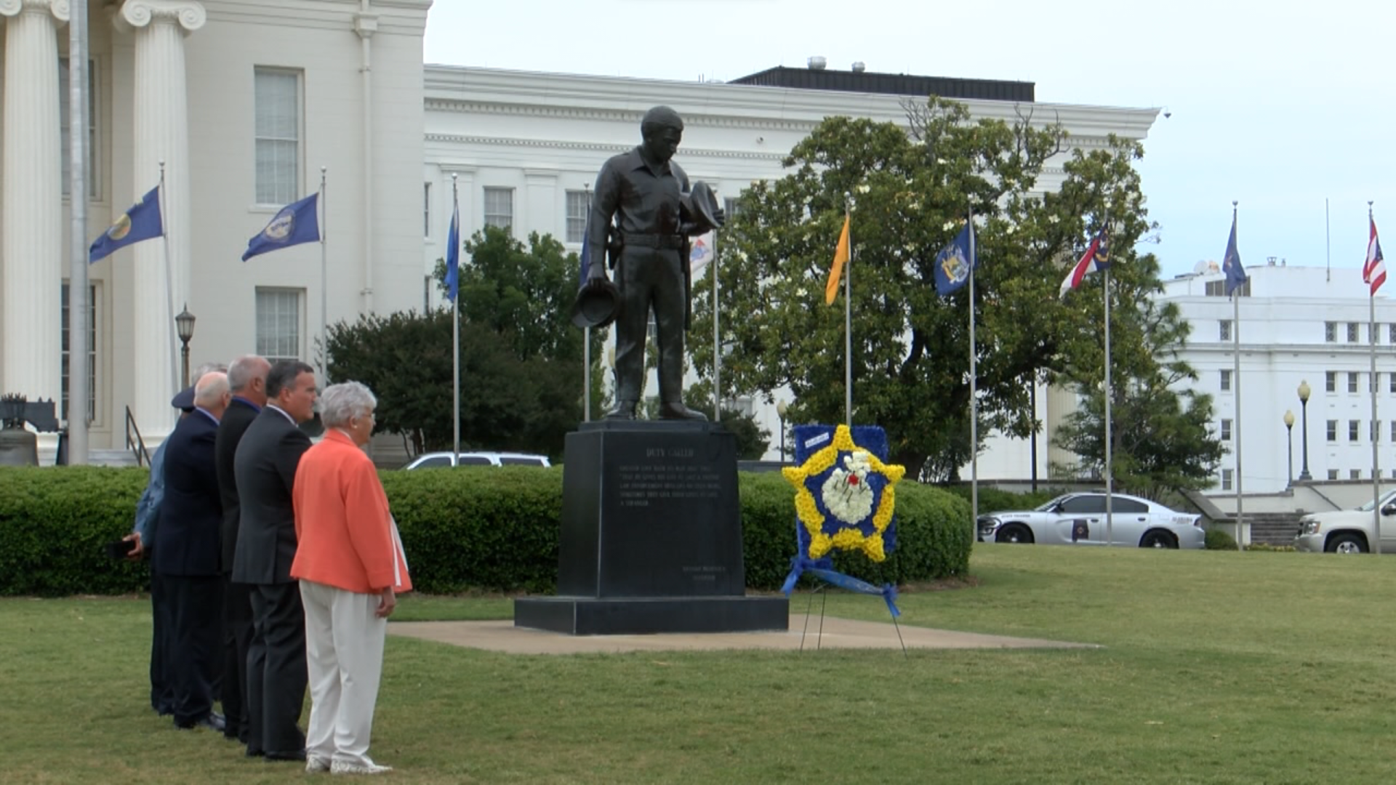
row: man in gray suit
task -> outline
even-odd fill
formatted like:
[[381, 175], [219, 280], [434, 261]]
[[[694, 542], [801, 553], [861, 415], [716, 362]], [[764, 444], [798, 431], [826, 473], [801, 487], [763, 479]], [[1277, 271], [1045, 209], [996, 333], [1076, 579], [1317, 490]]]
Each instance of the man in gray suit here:
[[247, 663], [247, 754], [274, 760], [305, 761], [304, 733], [297, 727], [308, 682], [303, 613], [298, 584], [289, 574], [297, 543], [291, 492], [298, 461], [310, 445], [310, 438], [296, 426], [312, 418], [317, 392], [313, 367], [299, 361], [279, 361], [268, 371], [266, 383], [267, 404], [249, 425], [236, 449], [233, 465], [241, 513], [231, 578], [232, 582], [249, 584], [254, 628]]

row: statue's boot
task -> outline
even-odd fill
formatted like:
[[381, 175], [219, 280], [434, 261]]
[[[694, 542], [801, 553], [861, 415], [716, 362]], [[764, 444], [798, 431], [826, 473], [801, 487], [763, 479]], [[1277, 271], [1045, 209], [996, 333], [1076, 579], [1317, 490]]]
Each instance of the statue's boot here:
[[707, 421], [707, 417], [704, 413], [688, 408], [682, 402], [674, 401], [662, 403], [659, 414], [661, 419], [678, 420]]
[[625, 401], [623, 400], [618, 402], [612, 410], [604, 416], [606, 419], [617, 420], [631, 420], [635, 419], [635, 413], [637, 405], [637, 401]]

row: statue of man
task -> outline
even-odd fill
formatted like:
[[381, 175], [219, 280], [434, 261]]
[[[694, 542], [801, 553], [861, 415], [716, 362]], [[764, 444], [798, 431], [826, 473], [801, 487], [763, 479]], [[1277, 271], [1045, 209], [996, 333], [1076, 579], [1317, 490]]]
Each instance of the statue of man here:
[[[655, 317], [661, 418], [706, 421], [706, 415], [686, 407], [681, 400], [685, 334], [690, 316], [689, 237], [708, 230], [680, 212], [682, 201], [690, 187], [686, 173], [671, 160], [682, 138], [683, 123], [677, 112], [666, 106], [657, 106], [645, 113], [641, 124], [642, 144], [607, 161], [598, 174], [586, 241], [589, 255], [588, 287], [603, 287], [607, 278], [604, 263], [609, 240], [621, 310], [616, 323], [616, 407], [606, 416], [611, 419], [633, 419], [644, 381], [644, 348], [651, 309]], [[718, 226], [723, 222], [722, 209], [714, 210]]]

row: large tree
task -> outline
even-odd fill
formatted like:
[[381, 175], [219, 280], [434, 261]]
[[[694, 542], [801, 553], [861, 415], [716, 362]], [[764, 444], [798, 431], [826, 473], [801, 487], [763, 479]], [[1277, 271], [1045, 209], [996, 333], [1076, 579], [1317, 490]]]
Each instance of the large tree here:
[[[1148, 221], [1134, 161], [1143, 154], [1140, 144], [1111, 138], [1106, 148], [1070, 151], [1059, 188], [1043, 195], [1038, 181], [1047, 161], [1071, 146], [1060, 126], [1037, 123], [1024, 111], [1013, 122], [970, 118], [963, 105], [933, 97], [923, 104], [909, 104], [907, 125], [838, 117], [826, 119], [783, 161], [790, 173], [777, 181], [753, 183], [725, 232], [720, 276], [725, 392], [755, 390], [769, 398], [780, 386], [789, 386], [796, 399], [789, 416], [793, 422], [844, 421], [844, 321], [842, 288], [833, 307], [824, 307], [823, 294], [836, 239], [851, 200], [853, 420], [885, 427], [893, 460], [930, 479], [949, 476], [970, 457], [969, 307], [975, 308], [979, 435], [993, 427], [1022, 438], [1038, 427], [1029, 401], [1034, 378], [1075, 380], [1100, 329], [1099, 302], [1079, 293], [1059, 299], [1060, 280], [1094, 233], [1108, 220], [1118, 277], [1139, 293], [1158, 287], [1156, 262], [1134, 249], [1158, 227]], [[945, 298], [934, 289], [936, 254], [959, 232], [970, 209], [976, 217], [978, 266], [973, 304], [967, 287]], [[1124, 346], [1143, 346], [1138, 320], [1121, 319], [1117, 339]], [[696, 302], [697, 333], [711, 334], [711, 309], [703, 297]], [[700, 373], [710, 365], [711, 347], [699, 343], [693, 350]]]

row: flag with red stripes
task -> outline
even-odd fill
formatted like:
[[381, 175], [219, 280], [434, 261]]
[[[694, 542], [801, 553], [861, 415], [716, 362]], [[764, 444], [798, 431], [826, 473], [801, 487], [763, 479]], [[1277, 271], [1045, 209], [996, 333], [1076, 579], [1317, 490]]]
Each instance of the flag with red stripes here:
[[1373, 297], [1386, 279], [1386, 273], [1377, 230], [1373, 219], [1369, 217], [1370, 227], [1369, 242], [1363, 272], [1363, 282], [1370, 284], [1370, 293]]

